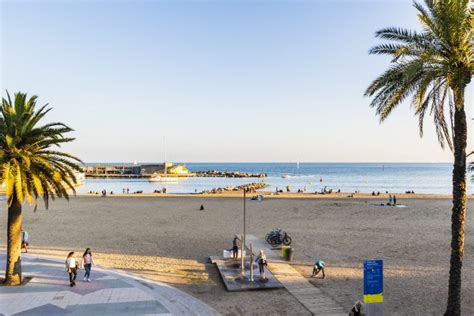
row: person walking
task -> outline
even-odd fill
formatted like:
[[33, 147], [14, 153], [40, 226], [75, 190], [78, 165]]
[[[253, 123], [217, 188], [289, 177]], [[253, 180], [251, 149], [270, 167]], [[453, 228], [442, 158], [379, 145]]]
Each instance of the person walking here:
[[267, 261], [266, 256], [263, 251], [264, 250], [260, 250], [259, 254], [256, 259], [255, 261], [258, 263], [260, 275], [260, 279], [266, 279], [265, 274], [265, 266], [267, 266]]
[[82, 266], [84, 267], [85, 271], [84, 277], [84, 281], [91, 282], [90, 276], [91, 272], [92, 265], [95, 265], [92, 254], [90, 248], [87, 248], [84, 253], [82, 258], [81, 265]]
[[234, 237], [233, 242], [233, 249], [232, 247], [233, 253], [233, 259], [236, 260], [238, 259], [239, 240], [237, 237]]
[[350, 314], [348, 315], [353, 316], [359, 316], [363, 315], [362, 312], [362, 303], [359, 301], [357, 301], [351, 310]]
[[69, 274], [69, 275], [70, 286], [72, 287], [76, 285], [75, 282], [77, 276], [77, 272], [78, 264], [75, 258], [74, 257], [74, 252], [70, 252], [67, 257], [66, 260], [66, 269]]
[[320, 272], [322, 272], [323, 280], [325, 277], [325, 272], [324, 270], [325, 266], [325, 262], [321, 260], [316, 260], [313, 268], [312, 277], [314, 277]]
[[25, 248], [25, 253], [28, 253], [28, 249], [27, 248], [29, 244], [29, 235], [26, 231], [21, 228], [22, 239], [21, 244], [21, 249]]

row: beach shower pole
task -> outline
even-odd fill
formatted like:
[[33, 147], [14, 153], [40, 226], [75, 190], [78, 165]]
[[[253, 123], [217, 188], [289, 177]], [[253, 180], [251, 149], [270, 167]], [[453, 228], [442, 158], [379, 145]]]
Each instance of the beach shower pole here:
[[253, 259], [253, 247], [251, 242], [250, 245], [250, 282], [254, 282], [254, 276]]

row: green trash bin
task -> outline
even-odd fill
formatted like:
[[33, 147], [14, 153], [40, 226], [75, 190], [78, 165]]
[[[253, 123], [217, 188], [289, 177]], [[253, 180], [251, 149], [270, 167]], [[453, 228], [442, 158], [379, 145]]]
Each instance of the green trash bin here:
[[292, 261], [293, 259], [293, 249], [292, 247], [288, 247], [285, 252], [285, 260], [288, 261]]

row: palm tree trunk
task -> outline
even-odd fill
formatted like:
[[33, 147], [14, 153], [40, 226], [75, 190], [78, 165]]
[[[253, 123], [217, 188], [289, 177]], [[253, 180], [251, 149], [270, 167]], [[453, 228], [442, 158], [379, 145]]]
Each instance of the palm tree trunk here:
[[22, 283], [21, 262], [21, 237], [22, 215], [22, 206], [16, 197], [16, 194], [13, 194], [13, 199], [11, 204], [8, 209], [8, 217], [7, 240], [7, 259], [5, 279], [4, 283], [7, 285], [18, 285]]
[[458, 87], [454, 92], [455, 113], [454, 114], [454, 151], [453, 182], [453, 202], [451, 222], [452, 235], [451, 246], [448, 299], [447, 308], [445, 315], [461, 315], [461, 274], [464, 251], [464, 231], [466, 212], [466, 154], [467, 132], [467, 126], [466, 117], [464, 109], [464, 89]]

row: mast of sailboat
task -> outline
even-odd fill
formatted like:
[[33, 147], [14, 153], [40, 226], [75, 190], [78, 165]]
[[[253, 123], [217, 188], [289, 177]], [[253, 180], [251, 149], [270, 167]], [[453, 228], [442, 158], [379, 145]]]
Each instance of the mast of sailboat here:
[[167, 173], [166, 156], [166, 149], [165, 136], [163, 136], [163, 153], [164, 165], [164, 169], [165, 177]]
[[166, 187], [167, 177], [167, 172], [166, 155], [166, 147], [165, 136], [163, 136], [163, 148], [164, 170], [164, 174], [165, 174], [164, 178], [165, 182], [164, 187], [167, 192], [167, 185]]

